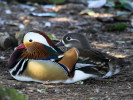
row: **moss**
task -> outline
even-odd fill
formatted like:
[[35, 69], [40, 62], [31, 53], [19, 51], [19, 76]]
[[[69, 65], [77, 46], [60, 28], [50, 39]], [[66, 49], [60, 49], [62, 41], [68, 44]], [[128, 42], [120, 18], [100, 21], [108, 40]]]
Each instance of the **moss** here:
[[55, 4], [60, 4], [65, 2], [67, 0], [46, 0], [49, 2]]
[[124, 6], [120, 4], [117, 4], [116, 3], [115, 8], [124, 8]]
[[126, 24], [115, 24], [115, 25], [107, 29], [110, 31], [119, 31], [124, 30], [128, 27], [127, 26]]

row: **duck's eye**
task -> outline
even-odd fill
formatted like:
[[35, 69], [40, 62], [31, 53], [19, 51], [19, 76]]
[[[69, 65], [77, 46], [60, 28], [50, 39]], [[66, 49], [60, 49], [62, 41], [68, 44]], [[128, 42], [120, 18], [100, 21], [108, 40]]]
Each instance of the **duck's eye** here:
[[32, 38], [31, 40], [30, 38], [29, 42], [33, 42]]
[[72, 38], [70, 37], [66, 37], [66, 40], [70, 41]]

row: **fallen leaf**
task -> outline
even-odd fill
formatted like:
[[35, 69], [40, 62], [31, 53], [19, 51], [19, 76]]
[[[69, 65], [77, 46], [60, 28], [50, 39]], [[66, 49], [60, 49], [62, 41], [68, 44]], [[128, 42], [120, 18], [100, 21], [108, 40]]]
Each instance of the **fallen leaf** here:
[[131, 11], [132, 13], [133, 9], [133, 5], [132, 2], [131, 2], [127, 0], [119, 0], [119, 1], [123, 6], [125, 8]]
[[88, 0], [88, 8], [100, 8], [106, 4], [107, 0]]
[[48, 12], [46, 13], [38, 13], [32, 12], [31, 15], [41, 17], [57, 17], [57, 13]]

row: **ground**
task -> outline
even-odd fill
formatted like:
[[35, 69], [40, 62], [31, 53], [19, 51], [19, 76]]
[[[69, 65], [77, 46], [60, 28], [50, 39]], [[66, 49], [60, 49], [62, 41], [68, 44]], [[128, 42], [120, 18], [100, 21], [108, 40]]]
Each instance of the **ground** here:
[[[55, 10], [50, 10], [55, 12], [59, 15], [56, 18], [52, 17], [41, 17], [33, 16], [29, 13], [34, 12], [45, 12], [40, 5], [29, 4], [36, 7], [35, 11], [32, 11], [31, 8], [24, 8], [17, 3], [12, 3], [10, 4], [0, 4], [0, 32], [6, 32], [15, 37], [15, 33], [20, 31], [21, 24], [25, 25], [25, 23], [30, 22], [34, 27], [41, 28], [45, 33], [49, 34], [53, 34], [56, 38], [60, 39], [64, 34], [71, 33], [77, 33], [86, 35], [89, 41], [92, 46], [99, 49], [103, 52], [105, 52], [117, 57], [121, 57], [131, 61], [133, 60], [133, 40], [133, 36], [132, 29], [131, 20], [133, 16], [131, 15], [121, 20], [110, 21], [103, 21], [103, 19], [113, 18], [109, 16], [115, 15], [119, 11], [127, 11], [126, 9], [110, 8], [105, 8], [93, 9], [96, 13], [100, 14], [96, 16], [92, 16], [82, 15], [79, 12], [87, 8], [84, 4], [67, 3], [62, 5], [57, 5]], [[6, 87], [13, 88], [22, 93], [30, 100], [49, 100], [53, 99], [66, 100], [70, 99], [89, 100], [133, 100], [133, 73], [132, 66], [123, 71], [119, 74], [112, 77], [108, 79], [89, 79], [82, 82], [78, 82], [73, 84], [45, 84], [33, 82], [21, 82], [16, 80], [11, 77], [8, 71], [8, 60], [10, 56], [13, 51], [13, 47], [4, 50], [0, 48], [0, 56], [6, 57], [6, 59], [0, 61], [0, 84]], [[107, 29], [112, 25], [114, 25], [118, 23], [123, 23], [128, 26], [125, 30], [113, 31]], [[5, 10], [11, 10], [11, 15], [10, 13], [6, 14]], [[50, 22], [50, 27], [45, 24], [46, 22]]]

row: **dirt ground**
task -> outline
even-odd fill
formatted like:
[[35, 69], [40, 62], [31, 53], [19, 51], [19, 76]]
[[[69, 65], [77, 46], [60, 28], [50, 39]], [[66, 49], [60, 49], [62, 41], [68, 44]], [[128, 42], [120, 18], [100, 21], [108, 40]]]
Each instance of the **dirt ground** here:
[[[49, 9], [49, 10], [58, 14], [58, 16], [54, 18], [55, 17], [41, 17], [33, 16], [29, 13], [32, 12], [30, 8], [24, 8], [17, 3], [12, 3], [10, 4], [0, 4], [0, 32], [6, 32], [14, 36], [16, 32], [20, 31], [21, 24], [25, 25], [26, 22], [30, 22], [33, 26], [41, 28], [45, 33], [49, 34], [53, 34], [60, 39], [64, 34], [69, 33], [77, 33], [86, 35], [91, 45], [99, 49], [103, 52], [105, 52], [117, 57], [121, 57], [131, 61], [133, 60], [133, 26], [131, 26], [131, 20], [133, 16], [131, 15], [127, 17], [122, 20], [118, 20], [112, 21], [110, 16], [114, 15], [119, 11], [128, 11], [124, 9], [111, 8], [107, 8], [93, 9], [96, 13], [100, 13], [98, 16], [94, 16], [80, 15], [80, 11], [87, 8], [84, 4], [69, 3], [61, 5], [57, 5], [55, 9]], [[13, 79], [10, 75], [8, 71], [8, 67], [7, 65], [9, 57], [13, 51], [13, 47], [5, 50], [0, 49], [0, 56], [6, 57], [6, 59], [0, 61], [0, 84], [6, 87], [13, 88], [26, 95], [29, 100], [52, 100], [50, 99], [58, 100], [56, 99], [63, 100], [119, 100], [133, 100], [133, 73], [132, 66], [129, 68], [123, 71], [119, 74], [112, 77], [108, 79], [89, 79], [82, 82], [78, 82], [73, 84], [44, 84], [32, 82], [21, 82]], [[129, 25], [125, 30], [117, 31], [109, 31], [108, 28], [117, 23], [123, 23]], [[30, 4], [36, 8], [34, 12], [45, 12], [40, 5], [36, 5]], [[50, 27], [45, 24], [46, 22], [50, 22]], [[5, 12], [10, 9], [11, 13]], [[102, 21], [109, 18], [111, 20]]]

